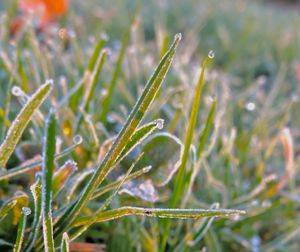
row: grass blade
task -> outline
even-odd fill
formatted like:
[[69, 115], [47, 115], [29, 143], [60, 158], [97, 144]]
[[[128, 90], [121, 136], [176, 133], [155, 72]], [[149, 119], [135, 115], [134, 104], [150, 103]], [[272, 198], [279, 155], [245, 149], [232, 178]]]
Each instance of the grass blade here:
[[[204, 74], [205, 68], [207, 64], [213, 57], [212, 52], [210, 52], [203, 62], [199, 80], [196, 87], [195, 96], [193, 101], [192, 108], [188, 125], [183, 154], [180, 166], [177, 174], [175, 178], [174, 186], [174, 190], [171, 198], [169, 207], [172, 208], [176, 207], [185, 188], [185, 179], [186, 165], [188, 161], [189, 154], [194, 132], [196, 125], [198, 114], [200, 102], [201, 95], [204, 81]], [[162, 241], [160, 245], [160, 252], [164, 252], [167, 241], [167, 239], [171, 225], [171, 223], [168, 219], [164, 224], [164, 229], [162, 237]]]
[[63, 235], [61, 245], [61, 252], [69, 252], [69, 238], [67, 233], [65, 232]]
[[44, 142], [43, 151], [43, 164], [42, 171], [43, 169], [42, 186], [42, 205], [43, 221], [43, 225], [44, 245], [45, 251], [53, 252], [55, 251], [54, 246], [53, 234], [52, 215], [51, 209], [52, 197], [52, 181], [54, 169], [54, 165], [56, 142], [56, 120], [55, 115], [53, 111], [51, 111], [48, 118], [47, 117], [46, 125]]
[[100, 116], [100, 121], [105, 124], [107, 116], [107, 115], [111, 101], [117, 82], [119, 76], [121, 71], [123, 59], [129, 42], [130, 34], [130, 29], [123, 35], [121, 48], [118, 56], [116, 64], [110, 84], [108, 89], [108, 93], [103, 102], [102, 106], [102, 110]]
[[245, 212], [240, 210], [224, 209], [213, 210], [201, 209], [175, 209], [153, 208], [147, 208], [126, 206], [120, 208], [107, 211], [99, 213], [94, 216], [90, 216], [84, 217], [79, 218], [73, 226], [80, 226], [90, 222], [95, 222], [93, 223], [101, 222], [118, 219], [119, 218], [132, 215], [141, 216], [155, 217], [162, 218], [190, 219], [197, 219], [207, 217], [227, 217], [231, 215], [241, 214], [245, 214]]
[[31, 212], [30, 208], [24, 207], [23, 206], [22, 211], [21, 217], [20, 219], [17, 232], [17, 236], [16, 241], [14, 247], [14, 252], [18, 252], [22, 251], [22, 247], [24, 239], [24, 235], [27, 221], [27, 217]]
[[9, 129], [6, 137], [4, 141], [0, 147], [0, 168], [4, 168], [9, 158], [13, 152], [20, 138], [26, 127], [30, 121], [35, 111], [38, 109], [49, 94], [53, 86], [52, 81], [48, 81], [36, 91], [28, 101], [22, 109], [14, 121]]
[[99, 78], [105, 62], [107, 54], [107, 49], [103, 49], [98, 59], [95, 67], [96, 67], [90, 79], [90, 83], [88, 83], [88, 88], [85, 92], [85, 96], [83, 102], [82, 102], [80, 110], [77, 116], [77, 119], [75, 124], [75, 128], [74, 132], [77, 133], [80, 127], [83, 118], [83, 114], [84, 112], [88, 112], [89, 106], [91, 101], [94, 96], [95, 91], [97, 83], [99, 82]]
[[74, 205], [62, 217], [57, 226], [59, 233], [71, 225], [82, 209], [89, 200], [96, 189], [101, 183], [107, 175], [115, 161], [134, 132], [135, 131], [152, 102], [164, 79], [170, 67], [177, 47], [181, 39], [181, 34], [176, 34], [174, 41], [170, 48], [164, 56], [146, 85], [140, 97], [135, 105], [126, 122], [104, 159], [98, 166], [96, 170], [83, 191]]
[[38, 180], [30, 187], [34, 202], [34, 217], [33, 222], [31, 227], [31, 231], [29, 236], [25, 251], [29, 252], [32, 251], [32, 247], [33, 247], [39, 232], [39, 229], [41, 225], [42, 215], [42, 182], [40, 178], [38, 178]]
[[0, 221], [1, 221], [5, 218], [8, 213], [17, 203], [17, 201], [15, 200], [11, 200], [13, 201], [9, 201], [4, 203], [3, 204], [0, 209]]

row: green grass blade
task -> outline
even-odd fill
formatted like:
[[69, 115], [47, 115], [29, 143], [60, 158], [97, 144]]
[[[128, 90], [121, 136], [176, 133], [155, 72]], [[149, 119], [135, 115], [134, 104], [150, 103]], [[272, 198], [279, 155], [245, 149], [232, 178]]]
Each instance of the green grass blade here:
[[[180, 199], [185, 188], [185, 179], [186, 167], [188, 160], [191, 145], [197, 120], [200, 102], [201, 95], [203, 87], [204, 79], [204, 75], [205, 69], [207, 64], [213, 57], [210, 52], [203, 62], [199, 80], [196, 87], [194, 99], [192, 105], [190, 117], [187, 130], [184, 146], [183, 154], [180, 166], [176, 175], [174, 185], [174, 190], [172, 194], [169, 206], [170, 208], [174, 208], [178, 203]], [[168, 220], [164, 222], [164, 229], [162, 237], [162, 241], [160, 245], [160, 252], [164, 252], [171, 224], [172, 223]]]
[[9, 158], [13, 152], [20, 138], [26, 127], [30, 121], [35, 111], [38, 109], [49, 94], [51, 90], [53, 85], [52, 85], [51, 81], [47, 81], [46, 83], [37, 90], [27, 102], [18, 115], [12, 124], [7, 133], [7, 135], [4, 141], [0, 147], [0, 168], [4, 168]]
[[42, 216], [42, 182], [40, 178], [38, 178], [38, 180], [30, 187], [34, 202], [34, 218], [32, 223], [30, 235], [29, 235], [25, 250], [23, 251], [31, 252], [39, 232], [40, 226], [41, 226]]
[[215, 116], [216, 108], [216, 106], [217, 102], [215, 97], [214, 99], [211, 108], [211, 109], [208, 116], [205, 127], [199, 141], [199, 145], [197, 149], [197, 158], [199, 158], [202, 153], [207, 142], [208, 137], [211, 131], [211, 130]]
[[154, 121], [146, 124], [138, 128], [133, 134], [118, 157], [116, 161], [116, 163], [118, 163], [140, 143], [152, 134], [158, 129], [162, 129], [164, 121], [162, 119], [158, 119]]
[[54, 112], [51, 111], [48, 118], [47, 117], [46, 125], [43, 150], [43, 163], [42, 170], [43, 174], [42, 181], [42, 205], [43, 221], [43, 225], [44, 245], [45, 251], [53, 252], [55, 251], [54, 246], [53, 234], [52, 213], [51, 209], [52, 197], [52, 182], [54, 169], [54, 165], [56, 142], [56, 120]]
[[103, 101], [101, 114], [100, 115], [100, 121], [105, 124], [109, 108], [113, 94], [116, 87], [117, 81], [120, 74], [122, 68], [122, 64], [129, 41], [130, 37], [130, 29], [128, 29], [128, 31], [123, 35], [121, 48], [118, 56], [115, 68], [113, 74], [112, 79], [109, 86], [107, 95]]
[[63, 215], [57, 226], [58, 228], [58, 233], [70, 226], [93, 194], [96, 189], [101, 183], [107, 175], [115, 161], [134, 132], [135, 131], [152, 102], [164, 79], [170, 67], [177, 47], [181, 39], [181, 35], [177, 33], [173, 43], [158, 65], [153, 74], [150, 78], [143, 91], [143, 92], [135, 105], [126, 122], [104, 159], [98, 166], [95, 172], [84, 189], [76, 202], [67, 213]]
[[69, 252], [69, 238], [67, 233], [63, 233], [63, 235], [61, 245], [61, 252]]
[[31, 212], [30, 208], [24, 207], [22, 209], [22, 213], [20, 219], [17, 232], [17, 236], [16, 241], [14, 247], [14, 252], [20, 252], [22, 251], [22, 247], [24, 239], [25, 230], [27, 221], [27, 217]]
[[85, 92], [85, 96], [83, 101], [80, 107], [80, 111], [78, 113], [75, 125], [75, 129], [74, 132], [77, 133], [80, 127], [83, 118], [83, 114], [84, 112], [88, 112], [89, 106], [91, 101], [94, 96], [95, 91], [97, 83], [99, 83], [99, 78], [105, 62], [107, 54], [107, 49], [103, 49], [96, 64], [95, 69], [92, 75], [88, 84], [88, 88]]
[[147, 208], [126, 206], [120, 208], [107, 211], [99, 213], [94, 216], [90, 216], [84, 217], [79, 218], [73, 226], [81, 226], [87, 223], [91, 222], [95, 223], [118, 219], [119, 218], [132, 215], [141, 216], [155, 217], [162, 218], [190, 219], [197, 219], [207, 217], [227, 217], [231, 215], [241, 214], [245, 214], [245, 211], [229, 209], [208, 210], [206, 209], [181, 209]]
[[89, 61], [87, 69], [88, 71], [92, 72], [95, 67], [96, 64], [99, 57], [101, 51], [105, 44], [106, 44], [107, 40], [106, 36], [102, 36], [98, 41], [90, 58]]

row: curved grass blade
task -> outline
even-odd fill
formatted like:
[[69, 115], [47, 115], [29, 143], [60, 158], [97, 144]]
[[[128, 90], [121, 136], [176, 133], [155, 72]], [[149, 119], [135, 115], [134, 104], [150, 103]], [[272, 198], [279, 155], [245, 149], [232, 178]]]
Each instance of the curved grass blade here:
[[[203, 62], [201, 71], [198, 83], [195, 92], [195, 96], [193, 101], [192, 108], [188, 125], [187, 132], [184, 145], [184, 149], [182, 158], [180, 166], [177, 174], [175, 178], [174, 186], [174, 190], [170, 202], [169, 207], [172, 208], [176, 207], [185, 188], [185, 177], [186, 167], [188, 160], [191, 145], [197, 120], [201, 96], [203, 87], [204, 79], [204, 74], [206, 66], [213, 58], [213, 54], [214, 53], [210, 52]], [[167, 239], [171, 225], [171, 222], [168, 220], [164, 222], [164, 229], [162, 237], [162, 242], [161, 242], [159, 251], [161, 252], [165, 251], [165, 247], [167, 242]]]
[[36, 240], [37, 236], [38, 236], [42, 218], [42, 182], [40, 178], [38, 178], [38, 180], [30, 187], [34, 202], [34, 217], [33, 222], [31, 227], [31, 231], [24, 251], [30, 252], [32, 249]]
[[22, 211], [21, 217], [20, 219], [17, 232], [17, 236], [16, 241], [14, 247], [14, 252], [20, 252], [22, 251], [22, 247], [24, 239], [24, 235], [27, 221], [27, 217], [31, 212], [30, 208], [24, 207], [23, 206]]
[[54, 165], [56, 142], [56, 120], [55, 115], [53, 111], [51, 111], [48, 118], [47, 117], [46, 125], [43, 150], [42, 183], [42, 210], [43, 228], [44, 244], [44, 248], [46, 252], [55, 252], [54, 246], [53, 233], [52, 214], [51, 210], [52, 196], [52, 182], [54, 169]]
[[44, 85], [39, 88], [31, 97], [24, 106], [14, 121], [9, 129], [6, 137], [4, 141], [0, 147], [0, 168], [4, 168], [9, 158], [13, 152], [23, 132], [30, 121], [35, 111], [38, 109], [49, 94], [53, 86], [52, 81], [47, 81]]
[[162, 119], [158, 119], [154, 121], [146, 124], [138, 128], [133, 134], [118, 157], [116, 161], [116, 165], [118, 163], [140, 143], [153, 133], [158, 129], [162, 129], [164, 121]]
[[241, 214], [245, 214], [245, 211], [240, 210], [228, 209], [209, 210], [205, 209], [178, 209], [150, 208], [136, 207], [126, 206], [120, 208], [98, 213], [97, 215], [91, 216], [82, 217], [77, 220], [74, 225], [75, 227], [84, 225], [91, 222], [95, 223], [113, 220], [126, 216], [134, 215], [137, 216], [142, 216], [164, 218], [189, 219], [197, 219], [207, 217], [227, 217], [231, 215]]
[[64, 233], [63, 234], [61, 245], [61, 252], [69, 252], [69, 238], [67, 233], [66, 232]]
[[60, 233], [72, 225], [72, 224], [82, 209], [89, 200], [96, 189], [102, 182], [109, 172], [116, 159], [138, 126], [155, 97], [170, 67], [177, 47], [181, 39], [181, 34], [177, 34], [172, 45], [162, 59], [147, 83], [140, 97], [135, 105], [126, 122], [113, 144], [110, 148], [103, 161], [101, 161], [93, 175], [74, 205], [65, 213], [57, 224], [57, 233]]

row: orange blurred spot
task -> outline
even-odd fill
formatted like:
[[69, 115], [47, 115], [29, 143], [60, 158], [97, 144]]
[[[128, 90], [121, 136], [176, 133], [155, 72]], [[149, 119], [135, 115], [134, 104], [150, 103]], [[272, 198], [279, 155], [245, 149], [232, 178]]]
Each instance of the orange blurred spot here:
[[20, 0], [19, 3], [19, 9], [26, 15], [37, 15], [39, 18], [40, 23], [39, 25], [43, 26], [53, 21], [56, 17], [64, 15], [67, 11], [69, 6], [68, 1], [69, 0]]

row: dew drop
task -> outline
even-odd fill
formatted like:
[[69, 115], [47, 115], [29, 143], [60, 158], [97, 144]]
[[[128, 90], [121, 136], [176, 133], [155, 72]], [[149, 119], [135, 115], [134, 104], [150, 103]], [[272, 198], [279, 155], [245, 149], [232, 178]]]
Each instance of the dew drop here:
[[149, 172], [152, 168], [152, 166], [148, 166], [143, 168], [143, 172], [145, 173]]
[[181, 40], [182, 38], [182, 34], [181, 33], [177, 33], [175, 36], [175, 40], [178, 40], [176, 39]]
[[51, 84], [52, 86], [54, 82], [53, 79], [47, 79], [46, 82], [46, 84]]
[[18, 96], [17, 97], [22, 95], [23, 94], [23, 90], [19, 87], [17, 86], [13, 86], [12, 89], [12, 93], [14, 96]]
[[73, 138], [73, 143], [78, 145], [82, 143], [83, 141], [83, 139], [81, 135], [75, 135]]
[[254, 111], [256, 107], [255, 103], [251, 102], [247, 103], [245, 107], [246, 109], [246, 110], [250, 111]]
[[100, 32], [100, 35], [101, 39], [102, 39], [107, 42], [109, 39], [109, 38], [108, 34], [102, 32], [101, 34]]
[[157, 128], [161, 130], [162, 128], [163, 130], [164, 124], [164, 120], [162, 119], [158, 119], [156, 120], [157, 126]]
[[31, 214], [31, 209], [27, 207], [22, 207], [22, 213], [27, 216]]
[[208, 54], [208, 56], [211, 60], [212, 59], [216, 56], [215, 55], [214, 51], [210, 50]]

